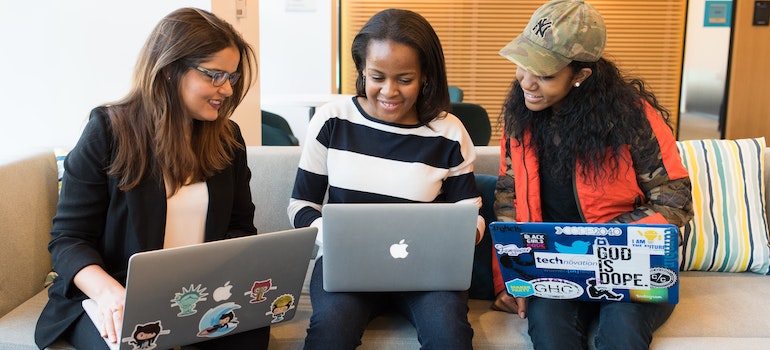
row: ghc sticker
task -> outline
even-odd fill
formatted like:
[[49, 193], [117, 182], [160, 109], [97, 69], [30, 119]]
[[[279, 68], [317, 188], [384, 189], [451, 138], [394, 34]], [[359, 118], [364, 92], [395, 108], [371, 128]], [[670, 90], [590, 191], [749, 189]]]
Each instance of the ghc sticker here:
[[573, 299], [579, 297], [584, 294], [584, 289], [577, 283], [567, 280], [556, 278], [539, 278], [529, 281], [533, 286], [535, 296], [552, 299]]
[[533, 285], [528, 282], [517, 278], [517, 279], [512, 280], [505, 282], [506, 289], [511, 296], [518, 297], [528, 297], [534, 295]]

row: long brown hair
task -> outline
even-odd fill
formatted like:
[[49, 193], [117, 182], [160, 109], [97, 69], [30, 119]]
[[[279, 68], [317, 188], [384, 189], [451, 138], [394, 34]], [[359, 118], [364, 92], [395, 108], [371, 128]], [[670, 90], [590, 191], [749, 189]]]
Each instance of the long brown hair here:
[[[254, 79], [256, 68], [256, 58], [252, 48], [231, 25], [206, 11], [193, 8], [181, 8], [167, 15], [157, 24], [141, 50], [134, 71], [132, 85], [128, 94], [121, 100], [106, 106], [109, 114], [115, 139], [114, 158], [108, 171], [110, 175], [119, 177], [120, 190], [129, 190], [135, 187], [148, 175], [163, 176], [170, 191], [169, 196], [186, 183], [204, 180], [229, 165], [233, 158], [235, 149], [244, 147], [235, 139], [233, 127], [229, 119], [248, 91]], [[180, 80], [191, 64], [200, 64], [227, 47], [236, 47], [240, 54], [240, 61], [237, 70], [243, 77], [232, 87], [233, 95], [225, 99], [219, 110], [219, 117], [213, 122], [193, 121], [185, 114], [178, 87]], [[191, 135], [189, 141], [185, 135]]]

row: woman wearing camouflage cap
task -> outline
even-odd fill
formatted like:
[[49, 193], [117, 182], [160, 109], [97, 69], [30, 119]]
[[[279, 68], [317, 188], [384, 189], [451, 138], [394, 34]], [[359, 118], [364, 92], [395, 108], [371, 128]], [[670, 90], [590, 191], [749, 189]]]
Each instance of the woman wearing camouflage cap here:
[[[674, 137], [668, 123], [670, 115], [640, 79], [626, 80], [614, 63], [602, 57], [606, 40], [606, 29], [602, 17], [593, 7], [581, 0], [554, 0], [545, 4], [534, 13], [524, 32], [501, 50], [500, 54], [517, 65], [516, 76], [503, 107], [504, 133], [501, 142], [501, 166], [496, 191], [495, 211], [499, 221], [519, 221], [647, 223], [669, 223], [682, 227], [692, 216], [691, 183], [677, 151]], [[674, 305], [630, 302], [588, 302], [539, 298], [514, 298], [505, 293], [498, 263], [494, 262], [495, 289], [498, 296], [492, 308], [527, 317], [530, 336], [536, 349], [586, 349], [590, 341], [598, 349], [648, 349], [653, 333], [673, 312]], [[589, 340], [589, 330], [596, 336]]]

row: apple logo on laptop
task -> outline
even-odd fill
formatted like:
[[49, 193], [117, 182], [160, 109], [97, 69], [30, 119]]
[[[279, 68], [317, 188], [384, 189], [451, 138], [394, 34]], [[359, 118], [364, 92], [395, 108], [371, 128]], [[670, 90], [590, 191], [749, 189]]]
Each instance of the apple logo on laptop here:
[[223, 301], [229, 299], [231, 295], [231, 291], [232, 285], [230, 285], [230, 281], [227, 281], [224, 286], [216, 288], [213, 294], [213, 299], [217, 302]]
[[408, 244], [406, 244], [404, 239], [401, 239], [400, 242], [395, 244], [391, 245], [390, 249], [390, 253], [392, 257], [398, 259], [402, 259], [406, 258], [409, 253], [407, 252]]

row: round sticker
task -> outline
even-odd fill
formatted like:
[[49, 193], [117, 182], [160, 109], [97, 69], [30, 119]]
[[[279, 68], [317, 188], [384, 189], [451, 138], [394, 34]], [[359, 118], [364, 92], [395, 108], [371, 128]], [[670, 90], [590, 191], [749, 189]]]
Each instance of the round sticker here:
[[677, 281], [677, 276], [676, 272], [670, 269], [662, 267], [654, 267], [650, 269], [650, 279], [651, 287], [656, 288], [668, 288], [674, 285]]

